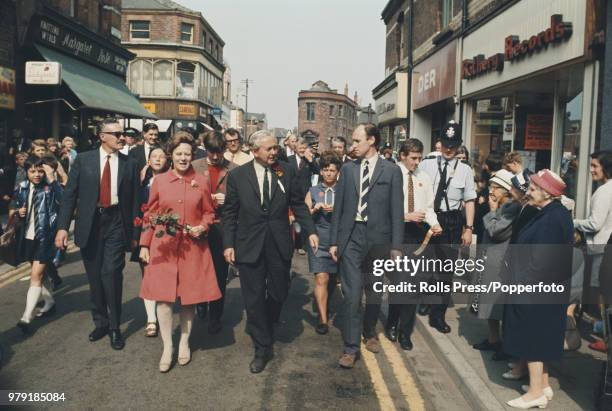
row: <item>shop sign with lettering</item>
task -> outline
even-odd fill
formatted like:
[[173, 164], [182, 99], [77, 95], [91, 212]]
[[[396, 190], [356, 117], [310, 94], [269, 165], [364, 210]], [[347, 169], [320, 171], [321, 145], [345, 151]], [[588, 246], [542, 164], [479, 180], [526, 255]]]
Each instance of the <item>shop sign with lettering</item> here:
[[33, 31], [33, 40], [43, 45], [52, 47], [60, 50], [70, 55], [81, 59], [124, 76], [127, 72], [128, 60], [108, 48], [101, 46], [67, 27], [64, 27], [54, 21], [41, 17], [40, 21]]
[[179, 104], [178, 107], [178, 114], [182, 116], [196, 116], [197, 111], [195, 105]]
[[142, 106], [148, 111], [153, 114], [157, 113], [156, 112], [156, 104], [154, 103], [142, 103]]
[[8, 109], [12, 110], [15, 109], [15, 96], [16, 92], [15, 71], [11, 69], [3, 67], [0, 67], [0, 109]]
[[518, 36], [514, 35], [506, 36], [504, 43], [504, 53], [497, 53], [487, 58], [483, 55], [476, 56], [472, 59], [465, 59], [462, 64], [462, 79], [469, 80], [487, 73], [495, 71], [500, 72], [504, 70], [504, 62], [513, 62], [532, 55], [535, 52], [539, 52], [547, 49], [550, 45], [568, 40], [572, 36], [573, 30], [572, 22], [564, 22], [562, 14], [556, 14], [551, 16], [550, 21], [550, 27], [526, 39], [521, 40]]
[[455, 95], [456, 69], [456, 60], [457, 42], [453, 41], [425, 60], [415, 66], [413, 73], [413, 82], [412, 95], [413, 101], [412, 105], [413, 109], [419, 109], [444, 100], [450, 98]]

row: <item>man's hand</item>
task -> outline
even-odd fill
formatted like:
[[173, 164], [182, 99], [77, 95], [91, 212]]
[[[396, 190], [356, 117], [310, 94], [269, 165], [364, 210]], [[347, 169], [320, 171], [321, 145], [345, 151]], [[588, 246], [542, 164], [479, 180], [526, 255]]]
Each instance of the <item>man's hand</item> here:
[[462, 246], [464, 247], [468, 247], [471, 245], [472, 241], [472, 230], [470, 229], [464, 229], [464, 230], [461, 237], [462, 241]]
[[234, 248], [228, 248], [224, 250], [224, 257], [227, 263], [234, 265], [235, 263], [235, 252]]
[[213, 200], [216, 206], [221, 206], [224, 204], [225, 198], [225, 194], [221, 193], [216, 193], [212, 195]]
[[204, 226], [200, 225], [192, 227], [190, 227], [189, 232], [190, 235], [195, 238], [199, 238], [206, 232], [206, 228]]
[[495, 211], [498, 209], [499, 205], [498, 201], [490, 195], [489, 194], [488, 202], [488, 206], [489, 204], [490, 211]]
[[150, 256], [149, 249], [146, 247], [142, 247], [139, 254], [139, 258], [142, 263], [147, 264], [150, 262]]
[[439, 224], [432, 227], [431, 226], [431, 230], [434, 236], [439, 236], [442, 234], [443, 230], [441, 226]]
[[426, 216], [426, 213], [422, 211], [416, 211], [414, 212], [405, 214], [404, 219], [405, 222], [412, 222], [419, 223], [423, 222]]
[[52, 167], [46, 164], [43, 164], [43, 168], [46, 176], [47, 183], [52, 183], [55, 179], [55, 175], [54, 171]]
[[137, 249], [139, 244], [138, 240], [134, 240], [134, 239], [130, 241], [131, 248], [132, 250], [136, 250]]
[[313, 160], [314, 156], [310, 148], [309, 148], [305, 150], [304, 154], [304, 158], [305, 158], [307, 162], [311, 163]]
[[289, 215], [289, 223], [290, 225], [294, 223], [295, 221], [295, 216], [293, 215]]
[[338, 262], [338, 258], [337, 254], [338, 248], [337, 246], [330, 246], [329, 251], [331, 257], [333, 261], [337, 263]]
[[55, 247], [61, 250], [65, 250], [67, 248], [68, 242], [68, 231], [66, 230], [58, 230], [55, 239]]
[[140, 181], [143, 182], [146, 176], [147, 171], [149, 167], [149, 166], [147, 163], [142, 169], [140, 173]]
[[21, 207], [23, 208], [18, 209], [18, 213], [19, 217], [24, 218], [26, 216], [27, 210], [25, 207]]
[[316, 253], [317, 249], [318, 251], [319, 243], [319, 239], [318, 235], [314, 234], [311, 234], [309, 237], [309, 241], [311, 248], [313, 251], [313, 253]]

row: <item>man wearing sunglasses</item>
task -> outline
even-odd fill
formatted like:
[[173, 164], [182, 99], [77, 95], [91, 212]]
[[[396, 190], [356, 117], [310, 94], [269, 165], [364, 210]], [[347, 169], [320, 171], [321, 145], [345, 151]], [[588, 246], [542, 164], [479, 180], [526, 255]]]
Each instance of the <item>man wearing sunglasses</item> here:
[[125, 253], [131, 245], [133, 222], [138, 210], [139, 177], [135, 162], [119, 151], [122, 146], [120, 140], [123, 135], [123, 128], [116, 119], [109, 118], [102, 121], [98, 126], [99, 148], [78, 155], [71, 169], [68, 183], [64, 191], [58, 221], [58, 230], [55, 240], [56, 247], [63, 250], [68, 246], [68, 231], [73, 214], [78, 205], [74, 235], [76, 245], [80, 248], [90, 287], [90, 294], [92, 305], [92, 313], [95, 329], [89, 334], [89, 341], [94, 342], [109, 334], [112, 349], [121, 350], [125, 345], [119, 329], [121, 310], [123, 271], [125, 264]]
[[229, 161], [239, 166], [245, 164], [253, 159], [253, 154], [242, 151], [242, 141], [240, 133], [238, 130], [230, 128], [224, 132], [224, 137], [226, 144], [227, 148], [223, 156]]

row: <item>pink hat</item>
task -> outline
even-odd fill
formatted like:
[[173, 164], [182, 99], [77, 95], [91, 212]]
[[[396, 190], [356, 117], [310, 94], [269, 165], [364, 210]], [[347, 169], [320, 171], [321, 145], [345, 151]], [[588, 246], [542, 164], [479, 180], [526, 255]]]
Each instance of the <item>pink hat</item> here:
[[566, 185], [563, 181], [560, 176], [548, 169], [543, 169], [536, 174], [530, 175], [530, 180], [543, 190], [549, 194], [554, 197], [558, 197], [562, 195], [565, 191]]

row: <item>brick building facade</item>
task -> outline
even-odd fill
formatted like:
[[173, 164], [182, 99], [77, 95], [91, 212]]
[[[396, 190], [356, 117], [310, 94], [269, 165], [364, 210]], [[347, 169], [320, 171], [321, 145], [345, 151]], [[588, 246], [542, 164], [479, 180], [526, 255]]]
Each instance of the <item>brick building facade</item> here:
[[316, 81], [310, 89], [300, 91], [298, 99], [298, 133], [306, 138], [312, 143], [318, 140], [320, 152], [331, 148], [331, 138], [341, 136], [350, 141], [352, 134], [357, 122], [357, 103], [348, 97], [348, 87], [345, 87], [345, 93], [341, 94], [331, 88], [324, 81]]
[[139, 96], [143, 104], [161, 119], [171, 120], [175, 130], [182, 127], [201, 128], [203, 123], [220, 128], [222, 108], [224, 102], [224, 77], [223, 48], [225, 44], [221, 38], [200, 13], [189, 9], [169, 0], [123, 0], [122, 33], [123, 45], [136, 55], [136, 59], [130, 63], [128, 82], [130, 89]]

